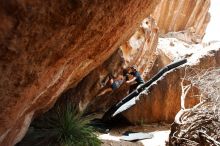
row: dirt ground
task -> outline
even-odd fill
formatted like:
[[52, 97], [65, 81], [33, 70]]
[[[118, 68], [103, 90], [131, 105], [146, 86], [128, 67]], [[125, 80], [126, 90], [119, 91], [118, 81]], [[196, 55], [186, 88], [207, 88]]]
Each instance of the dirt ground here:
[[[131, 126], [123, 127], [119, 127], [112, 129], [111, 130], [109, 134], [116, 137], [118, 136], [122, 136], [123, 134], [124, 133], [128, 131], [135, 132], [149, 132], [164, 131], [168, 131], [170, 129], [170, 125], [161, 123], [154, 123], [156, 124], [144, 125]], [[143, 143], [139, 141], [135, 142], [131, 142], [119, 140], [114, 140], [102, 139], [102, 146], [144, 146], [144, 144]], [[156, 138], [155, 136], [155, 141], [158, 141], [158, 137]], [[149, 140], [154, 141], [154, 137], [151, 139]], [[162, 146], [161, 144], [160, 146]], [[101, 133], [100, 134], [101, 136]]]
[[106, 140], [102, 140], [102, 145], [100, 146], [144, 146], [142, 143], [138, 142], [134, 142], [120, 141], [116, 141]]

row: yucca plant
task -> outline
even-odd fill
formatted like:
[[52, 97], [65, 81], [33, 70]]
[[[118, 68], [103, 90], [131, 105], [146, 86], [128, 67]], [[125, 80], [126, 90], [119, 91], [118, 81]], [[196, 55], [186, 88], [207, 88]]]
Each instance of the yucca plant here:
[[58, 107], [51, 111], [45, 114], [37, 120], [32, 123], [31, 127], [28, 132], [27, 136], [24, 138], [23, 142], [20, 143], [21, 146], [31, 145], [40, 146], [100, 146], [101, 142], [94, 133], [94, 131], [92, 127], [88, 126], [88, 122], [87, 120], [82, 118], [81, 116], [82, 115], [77, 113], [74, 107], [69, 104], [65, 105], [67, 106], [62, 107]]

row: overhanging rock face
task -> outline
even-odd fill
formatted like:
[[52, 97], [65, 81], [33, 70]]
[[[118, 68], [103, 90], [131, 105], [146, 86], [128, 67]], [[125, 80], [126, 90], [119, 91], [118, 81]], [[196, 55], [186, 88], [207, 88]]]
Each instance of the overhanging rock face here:
[[[62, 94], [60, 98], [64, 100], [69, 99], [77, 105], [79, 105], [79, 110], [85, 112], [99, 112], [107, 109], [109, 104], [117, 102], [115, 99], [120, 99], [120, 95], [116, 97], [112, 92], [111, 87], [109, 80], [109, 75], [111, 74], [117, 77], [117, 75], [121, 75], [123, 68], [133, 65], [138, 66], [138, 70], [141, 72], [143, 77], [147, 75], [148, 72], [153, 65], [153, 64], [156, 59], [156, 49], [158, 42], [158, 38], [159, 32], [154, 20], [150, 17], [141, 22], [142, 26], [137, 29], [130, 39], [120, 46], [118, 50], [109, 58], [101, 65], [99, 66], [91, 72], [84, 78], [79, 82], [75, 88], [68, 89], [65, 93]], [[120, 91], [116, 90], [117, 94], [121, 93], [122, 98], [127, 91], [123, 90], [127, 88], [124, 85], [123, 89], [119, 89]], [[149, 23], [149, 26], [143, 26], [146, 21]], [[127, 89], [128, 91], [128, 84]]]
[[154, 9], [159, 0], [131, 0], [127, 1], [121, 0], [93, 1], [87, 0], [83, 1], [77, 0], [24, 0], [20, 1], [2, 1], [0, 4], [0, 17], [1, 21], [0, 26], [0, 91], [0, 146], [10, 146], [15, 144], [23, 137], [32, 118], [37, 113], [41, 113], [49, 109], [55, 102], [57, 98], [62, 92], [70, 87], [75, 85], [92, 70], [104, 62], [117, 48], [121, 44], [126, 41], [143, 19], [151, 13]]
[[[159, 35], [165, 37], [169, 36], [174, 38], [178, 38], [184, 41], [192, 43], [196, 43], [200, 42], [205, 32], [205, 29], [209, 21], [209, 15], [208, 11], [210, 4], [210, 0], [184, 0], [180, 1], [172, 0], [161, 0], [154, 11], [151, 15], [151, 17], [148, 17], [142, 21], [141, 27], [138, 27], [135, 32], [130, 39], [123, 43], [120, 47], [123, 52], [123, 56], [122, 56], [126, 63], [123, 67], [136, 64], [144, 79], [146, 76], [146, 80], [153, 76], [157, 71], [152, 71], [155, 61], [157, 57], [163, 57], [162, 55], [157, 56], [157, 49], [158, 39]], [[113, 101], [112, 100], [113, 97], [115, 99], [114, 95], [109, 96], [111, 93], [99, 96], [102, 91], [107, 86], [101, 87], [100, 83], [104, 79], [106, 79], [107, 74], [102, 74], [98, 74], [94, 80], [95, 81], [90, 80], [93, 75], [90, 74], [83, 81], [78, 84], [81, 87], [77, 87], [77, 93], [71, 97], [74, 101], [81, 94], [79, 101], [80, 109], [84, 110], [85, 109], [90, 112], [97, 111], [102, 107], [105, 111], [108, 107], [106, 109], [105, 103], [114, 103], [119, 100]], [[99, 72], [103, 70], [106, 70], [106, 66], [103, 64], [94, 70], [94, 72]], [[117, 74], [122, 67], [115, 68], [113, 72]], [[166, 64], [165, 61], [161, 68], [171, 62], [167, 59]], [[112, 65], [114, 65], [119, 60], [112, 60]], [[96, 106], [96, 103], [99, 103], [99, 107]], [[166, 33], [171, 32], [165, 35], [162, 33]], [[93, 90], [91, 85], [95, 85], [94, 86]], [[166, 59], [162, 58], [163, 62]], [[119, 97], [115, 98], [118, 99], [122, 99]], [[150, 75], [148, 74], [154, 72], [154, 73]], [[90, 92], [91, 90], [91, 94], [86, 94]], [[83, 83], [84, 87], [81, 86]], [[99, 78], [99, 81], [96, 79]], [[159, 26], [158, 28], [157, 23]], [[179, 32], [172, 32], [177, 31]]]
[[[79, 83], [85, 76], [111, 56], [116, 49], [128, 39], [139, 25], [142, 20], [151, 13], [152, 14], [160, 0], [131, 0], [127, 1], [121, 0], [94, 1], [87, 0], [83, 1], [77, 0], [65, 0], [61, 1], [57, 0], [32, 0], [10, 1], [3, 0], [0, 4], [0, 17], [1, 21], [0, 26], [0, 102], [0, 145], [6, 146], [15, 144], [22, 138], [26, 131], [28, 126], [34, 115], [45, 111], [52, 107], [60, 94]], [[187, 18], [192, 25], [202, 29], [195, 29], [204, 33], [206, 21], [196, 21], [208, 19], [203, 19], [206, 14], [207, 4], [204, 0], [198, 1], [193, 1], [195, 9], [199, 8], [198, 14], [200, 19], [194, 19], [194, 17]], [[187, 21], [178, 21], [178, 27], [170, 24], [171, 32]], [[179, 5], [191, 2], [190, 0], [185, 0], [178, 4], [180, 1], [172, 1]], [[152, 41], [151, 47], [155, 49], [156, 41]], [[177, 22], [177, 15], [170, 15], [175, 17], [172, 22]], [[155, 33], [153, 40], [157, 40], [158, 33]], [[137, 62], [142, 64], [143, 60], [150, 60], [145, 58]], [[192, 8], [187, 5], [184, 12], [188, 12], [187, 8]], [[143, 58], [147, 56], [144, 52], [149, 52], [143, 50]], [[172, 9], [169, 10], [169, 14], [172, 14]], [[166, 3], [171, 1], [162, 1]], [[157, 11], [164, 14], [163, 11]], [[202, 7], [204, 3], [204, 10]]]

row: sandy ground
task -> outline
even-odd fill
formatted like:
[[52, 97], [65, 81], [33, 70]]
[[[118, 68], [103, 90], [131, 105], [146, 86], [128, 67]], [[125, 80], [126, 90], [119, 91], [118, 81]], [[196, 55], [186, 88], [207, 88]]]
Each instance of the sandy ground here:
[[103, 142], [101, 146], [145, 146], [140, 142], [133, 142], [119, 141], [121, 142], [116, 141], [104, 140], [101, 142]]
[[[133, 126], [117, 128], [118, 129], [113, 129], [107, 134], [99, 134], [99, 138], [103, 141], [102, 146], [164, 146], [167, 144], [164, 142], [168, 141], [168, 139], [170, 131], [170, 125], [162, 124], [151, 124], [151, 125]], [[148, 139], [142, 140], [135, 142], [129, 142], [121, 140], [120, 139], [124, 132], [127, 132], [125, 131], [140, 132], [147, 132], [151, 133], [155, 136], [151, 139]]]

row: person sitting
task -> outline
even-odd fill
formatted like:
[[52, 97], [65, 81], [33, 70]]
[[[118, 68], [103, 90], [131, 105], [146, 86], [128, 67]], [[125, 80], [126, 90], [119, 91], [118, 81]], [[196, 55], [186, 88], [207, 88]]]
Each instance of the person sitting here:
[[130, 93], [138, 87], [139, 85], [144, 84], [144, 81], [139, 72], [137, 71], [136, 66], [134, 66], [130, 67], [130, 69], [129, 73], [132, 77], [132, 79], [126, 81], [126, 83], [131, 84], [133, 84], [130, 86], [129, 93]]

